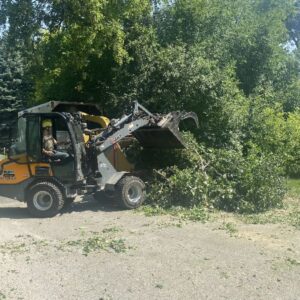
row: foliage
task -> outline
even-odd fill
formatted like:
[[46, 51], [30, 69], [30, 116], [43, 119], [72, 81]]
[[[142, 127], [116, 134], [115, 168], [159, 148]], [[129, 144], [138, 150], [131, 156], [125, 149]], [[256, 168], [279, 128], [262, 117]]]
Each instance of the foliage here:
[[286, 224], [293, 226], [298, 229], [300, 229], [300, 218], [299, 201], [300, 183], [299, 179], [295, 180], [296, 179], [288, 179], [287, 182], [288, 191], [283, 203], [283, 208], [277, 209], [273, 209], [269, 211], [257, 214], [249, 214], [239, 215], [238, 217], [247, 223], [256, 224], [260, 224], [273, 223], [275, 224], [279, 223]]
[[234, 63], [236, 67], [236, 75], [240, 82], [240, 86], [244, 92], [248, 95], [260, 84], [262, 80], [275, 80], [272, 71], [282, 66], [277, 63], [282, 61], [285, 55], [283, 48], [278, 45], [286, 42], [288, 38], [287, 31], [283, 20], [287, 18], [289, 14], [293, 9], [292, 1], [285, 1], [285, 3], [279, 0], [265, 1], [266, 0], [245, 1], [241, 0], [235, 1], [230, 0], [222, 1], [214, 0], [209, 2], [202, 0], [195, 0], [191, 1], [170, 1], [163, 9], [158, 11], [156, 15], [157, 25], [160, 39], [162, 43], [175, 44], [179, 41], [189, 45], [201, 45], [202, 51], [209, 59], [218, 60], [221, 65], [225, 65], [228, 63]]
[[31, 83], [28, 77], [27, 70], [23, 59], [19, 51], [14, 51], [8, 47], [6, 43], [0, 41], [0, 137], [1, 135], [0, 144], [0, 148], [4, 147], [8, 147], [10, 140], [10, 133], [17, 117], [17, 111], [23, 109], [25, 106], [31, 90]]
[[[279, 204], [283, 194], [280, 163], [284, 165], [287, 174], [300, 175], [299, 156], [299, 98], [300, 92], [299, 69], [299, 1], [265, 0], [210, 0], [131, 0], [121, 1], [95, 0], [0, 0], [0, 39], [8, 45], [0, 55], [0, 88], [4, 91], [0, 96], [0, 104], [6, 108], [18, 109], [25, 103], [34, 104], [51, 100], [80, 101], [96, 102], [101, 105], [105, 114], [112, 117], [122, 113], [125, 106], [134, 100], [138, 100], [152, 111], [188, 110], [197, 112], [201, 126], [195, 133], [198, 142], [189, 139], [189, 150], [151, 153], [143, 152], [156, 170], [156, 180], [151, 193], [153, 200], [164, 206], [183, 205], [190, 207], [202, 205], [240, 211], [261, 211]], [[28, 84], [27, 77], [34, 80], [34, 92], [30, 93]], [[7, 49], [15, 49], [11, 54]]]
[[11, 52], [4, 43], [0, 43], [0, 112], [7, 111], [19, 110], [26, 106], [26, 97], [29, 91], [29, 85], [26, 81], [24, 63], [21, 56], [19, 52]]
[[291, 176], [300, 176], [300, 155], [299, 157], [300, 149], [300, 113], [298, 110], [293, 112], [287, 113], [282, 112], [281, 106], [277, 106], [276, 108], [262, 107], [253, 113], [253, 120], [251, 130], [251, 141], [259, 147], [262, 152], [276, 155], [280, 157], [286, 169], [286, 173]]
[[286, 163], [285, 162], [287, 173], [288, 175], [293, 176], [299, 177], [300, 175], [300, 112], [298, 111], [297, 111], [293, 113], [289, 113], [286, 122], [286, 134], [288, 138], [287, 141], [285, 148], [285, 152], [287, 156]]
[[[299, 194], [300, 194], [300, 180], [298, 179], [289, 179], [287, 180], [288, 196], [291, 198], [297, 199]], [[298, 207], [300, 206], [298, 205], [297, 205]]]
[[[233, 148], [229, 150], [221, 149], [208, 149], [202, 145], [197, 143], [191, 136], [186, 136], [187, 142], [187, 149], [183, 150], [180, 154], [175, 152], [173, 158], [173, 165], [160, 170], [154, 170], [154, 178], [150, 186], [149, 199], [152, 204], [164, 207], [170, 207], [178, 205], [189, 207], [205, 206], [219, 208], [231, 211], [248, 212], [263, 211], [273, 207], [277, 207], [281, 205], [282, 198], [285, 192], [284, 181], [281, 176], [282, 172], [278, 158], [271, 156], [259, 153], [253, 149], [249, 155], [244, 156], [241, 150]], [[162, 161], [165, 159], [161, 156]]]
[[131, 82], [132, 98], [141, 99], [143, 103], [154, 111], [158, 111], [167, 112], [171, 110], [182, 110], [193, 111], [198, 114], [200, 122], [199, 135], [209, 143], [220, 144], [229, 140], [234, 135], [240, 134], [240, 129], [246, 121], [246, 114], [248, 110], [248, 104], [239, 89], [234, 76], [234, 69], [230, 66], [223, 68], [218, 67], [217, 62], [205, 58], [197, 47], [187, 49], [184, 45], [179, 45], [162, 49], [150, 57], [138, 74]]
[[167, 214], [177, 218], [181, 222], [176, 224], [176, 226], [180, 227], [182, 221], [186, 221], [186, 220], [190, 221], [201, 222], [205, 223], [206, 221], [210, 219], [210, 216], [205, 208], [201, 207], [197, 207], [189, 208], [180, 206], [166, 207], [165, 207], [160, 206], [151, 204], [147, 205], [145, 205], [139, 209], [147, 216], [163, 215]]
[[291, 44], [292, 42], [297, 48], [299, 48], [300, 36], [300, 14], [299, 10], [300, 6], [300, 2], [299, 0], [295, 0], [297, 1], [294, 1], [294, 10], [291, 11], [289, 17], [286, 22], [286, 25], [288, 29], [291, 40]]
[[98, 101], [105, 107], [109, 91], [114, 75], [114, 69], [119, 68], [131, 60], [128, 51], [125, 47], [125, 43], [134, 31], [138, 35], [143, 29], [142, 25], [150, 9], [149, 1], [132, 0], [119, 3], [103, 0], [73, 1], [53, 2], [51, 8], [51, 13], [57, 17], [49, 20], [48, 29], [44, 33], [38, 46], [38, 54], [40, 59], [35, 66], [36, 78], [36, 98], [39, 102], [48, 99], [76, 99], [84, 101]]

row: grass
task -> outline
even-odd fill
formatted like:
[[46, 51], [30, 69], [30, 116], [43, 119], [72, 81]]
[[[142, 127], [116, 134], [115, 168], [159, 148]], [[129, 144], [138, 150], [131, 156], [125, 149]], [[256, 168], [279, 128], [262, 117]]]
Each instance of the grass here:
[[300, 199], [300, 179], [288, 179], [287, 182], [288, 191], [288, 195], [291, 197], [299, 197]]
[[1, 291], [0, 294], [0, 300], [6, 299], [6, 297]]
[[300, 262], [292, 258], [286, 258], [286, 262], [291, 266], [300, 266]]
[[235, 236], [238, 231], [237, 226], [236, 228], [236, 224], [229, 222], [227, 223], [223, 222], [223, 224], [217, 229], [222, 230], [223, 230], [227, 232], [230, 236]]
[[195, 207], [195, 208], [173, 207], [166, 209], [159, 207], [155, 207], [148, 205], [146, 205], [141, 207], [141, 208], [137, 211], [142, 212], [147, 216], [166, 215], [171, 215], [171, 216], [179, 218], [179, 220], [183, 220], [185, 221], [187, 220], [192, 221], [203, 222], [203, 223], [209, 220], [210, 216], [208, 212], [203, 208]]
[[266, 212], [262, 213], [253, 214], [245, 215], [237, 215], [237, 217], [246, 223], [253, 224], [283, 224], [290, 225], [300, 230], [300, 179], [288, 179], [287, 182], [288, 191], [286, 196], [283, 202], [283, 207], [280, 209], [272, 209]]

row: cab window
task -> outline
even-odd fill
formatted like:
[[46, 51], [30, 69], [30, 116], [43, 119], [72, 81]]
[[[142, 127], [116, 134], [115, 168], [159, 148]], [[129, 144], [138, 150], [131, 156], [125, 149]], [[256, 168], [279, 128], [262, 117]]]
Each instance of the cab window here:
[[40, 121], [40, 117], [38, 116], [28, 116], [27, 119], [27, 152], [29, 160], [37, 162], [41, 160], [41, 134]]
[[10, 148], [9, 155], [12, 159], [16, 159], [21, 157], [26, 154], [26, 118], [22, 117], [21, 116], [18, 120], [18, 124], [17, 129], [18, 127], [16, 141]]

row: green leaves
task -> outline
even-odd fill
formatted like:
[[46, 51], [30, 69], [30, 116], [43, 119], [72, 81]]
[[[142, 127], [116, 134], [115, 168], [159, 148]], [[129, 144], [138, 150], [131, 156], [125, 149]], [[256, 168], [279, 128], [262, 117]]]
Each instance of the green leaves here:
[[290, 176], [299, 176], [300, 174], [300, 114], [298, 110], [294, 112], [287, 113], [283, 113], [280, 106], [276, 108], [264, 107], [257, 108], [253, 116], [251, 131], [251, 142], [258, 146], [261, 152], [276, 155], [280, 157], [286, 169], [286, 173]]
[[[174, 206], [215, 208], [246, 213], [264, 211], [273, 207], [278, 207], [282, 205], [282, 200], [285, 193], [285, 184], [282, 174], [283, 174], [280, 161], [280, 157], [267, 154], [263, 154], [252, 148], [246, 157], [238, 148], [226, 149], [209, 149], [198, 143], [193, 139], [191, 135], [185, 135], [188, 147], [181, 152], [181, 156], [175, 153], [172, 165], [162, 170], [154, 170], [154, 177], [149, 186], [148, 200], [151, 205], [169, 208]], [[160, 156], [163, 162], [163, 156]]]
[[[31, 104], [53, 100], [98, 102], [108, 116], [116, 117], [132, 100], [138, 100], [152, 111], [165, 112], [172, 110], [189, 110], [197, 112], [201, 126], [195, 133], [198, 142], [189, 140], [190, 151], [181, 153], [151, 154], [149, 160], [156, 169], [163, 169], [156, 174], [157, 180], [153, 187], [153, 200], [158, 194], [164, 204], [207, 205], [234, 210], [263, 210], [278, 204], [282, 196], [282, 185], [277, 156], [283, 159], [289, 174], [299, 174], [299, 118], [298, 114], [300, 91], [299, 75], [298, 24], [299, 1], [287, 0], [234, 0], [180, 0], [170, 1], [128, 0], [124, 1], [90, 0], [83, 1], [75, 0], [0, 0], [0, 25], [7, 25], [3, 37], [9, 45], [23, 50], [19, 54], [0, 61], [0, 65], [8, 65], [0, 71], [0, 106], [10, 107], [8, 103], [17, 106], [30, 98]], [[30, 71], [30, 76], [34, 81], [34, 97], [30, 97], [17, 65], [25, 65], [24, 72]], [[163, 184], [158, 183], [158, 178], [163, 179]], [[176, 168], [170, 161], [177, 161]], [[271, 159], [274, 153], [276, 160]]]
[[25, 75], [26, 71], [24, 62], [19, 51], [12, 52], [4, 43], [0, 43], [0, 112], [7, 111], [7, 112], [20, 110], [22, 108], [26, 105], [26, 96], [28, 96], [30, 86], [28, 80]]
[[37, 44], [37, 51], [39, 59], [36, 63], [34, 69], [36, 84], [36, 97], [39, 102], [48, 99], [73, 99], [95, 101], [101, 99], [104, 104], [108, 96], [108, 89], [112, 88], [113, 73], [115, 69], [121, 70], [123, 64], [128, 64], [131, 59], [128, 47], [126, 45], [134, 32], [138, 34], [131, 38], [137, 39], [143, 27], [143, 21], [150, 13], [150, 2], [134, 0], [118, 3], [114, 1], [101, 0], [75, 1], [49, 1], [50, 8], [46, 20], [47, 29], [43, 33], [42, 38]]

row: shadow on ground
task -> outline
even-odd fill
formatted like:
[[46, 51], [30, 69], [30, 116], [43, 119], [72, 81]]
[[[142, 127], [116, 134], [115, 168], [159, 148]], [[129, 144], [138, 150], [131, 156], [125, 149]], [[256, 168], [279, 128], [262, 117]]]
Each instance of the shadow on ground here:
[[[99, 211], [110, 212], [118, 211], [121, 209], [113, 203], [115, 201], [104, 199], [106, 200], [97, 201], [92, 198], [87, 196], [87, 197], [82, 198], [82, 200], [73, 203], [62, 209], [61, 213], [59, 215], [74, 213], [78, 213], [86, 211], [91, 211], [95, 212]], [[19, 203], [19, 206], [15, 206], [17, 202], [15, 200], [11, 200], [11, 203], [15, 205], [10, 207], [6, 205], [5, 207], [0, 207], [0, 219], [31, 219], [33, 218], [29, 213], [26, 207], [23, 203]]]

